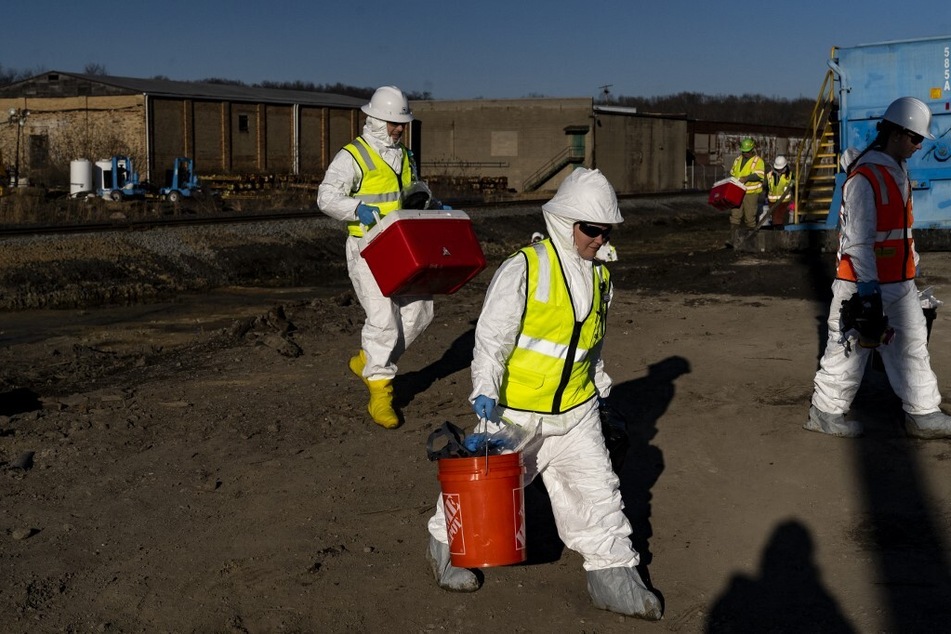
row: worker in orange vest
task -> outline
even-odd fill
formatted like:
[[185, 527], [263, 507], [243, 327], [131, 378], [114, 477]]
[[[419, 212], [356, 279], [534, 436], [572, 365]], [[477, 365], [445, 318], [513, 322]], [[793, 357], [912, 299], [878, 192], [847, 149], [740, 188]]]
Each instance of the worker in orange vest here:
[[815, 387], [805, 429], [840, 437], [854, 437], [863, 434], [863, 424], [848, 413], [860, 386], [871, 350], [878, 349], [893, 392], [901, 399], [906, 433], [914, 438], [951, 438], [951, 418], [940, 410], [941, 396], [935, 375], [929, 363], [927, 324], [916, 283], [918, 257], [912, 236], [912, 189], [905, 161], [921, 148], [923, 141], [935, 139], [930, 130], [932, 114], [927, 104], [913, 97], [901, 97], [890, 104], [878, 125], [878, 133], [872, 144], [851, 163], [843, 189], [836, 277], [832, 285], [833, 297], [828, 323], [828, 338], [814, 383]]

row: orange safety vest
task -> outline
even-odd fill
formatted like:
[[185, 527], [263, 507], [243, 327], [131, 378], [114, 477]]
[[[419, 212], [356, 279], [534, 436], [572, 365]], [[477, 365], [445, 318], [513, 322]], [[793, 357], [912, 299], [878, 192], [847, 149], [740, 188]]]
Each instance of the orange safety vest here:
[[[874, 192], [877, 212], [874, 248], [879, 283], [892, 283], [915, 279], [914, 245], [911, 230], [913, 222], [912, 198], [909, 192], [907, 204], [903, 201], [903, 197], [894, 178], [884, 166], [866, 163], [857, 167], [849, 177], [850, 179], [859, 174], [868, 180]], [[836, 278], [854, 282], [858, 281], [849, 254], [842, 254], [839, 259]]]

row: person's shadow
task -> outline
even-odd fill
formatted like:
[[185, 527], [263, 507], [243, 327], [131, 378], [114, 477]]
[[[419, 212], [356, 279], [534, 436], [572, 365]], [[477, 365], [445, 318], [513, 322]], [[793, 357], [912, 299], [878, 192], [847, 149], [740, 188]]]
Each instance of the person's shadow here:
[[646, 376], [617, 385], [613, 388], [608, 402], [627, 422], [629, 448], [619, 472], [621, 491], [625, 504], [625, 512], [632, 526], [631, 541], [640, 558], [639, 570], [646, 584], [663, 600], [662, 595], [651, 584], [648, 567], [653, 559], [648, 542], [652, 536], [651, 511], [652, 488], [659, 478], [665, 467], [662, 450], [651, 443], [656, 435], [659, 421], [671, 404], [676, 393], [675, 381], [681, 376], [692, 372], [689, 360], [679, 356], [672, 356], [650, 365]]
[[778, 525], [763, 553], [760, 574], [755, 578], [738, 574], [733, 577], [727, 589], [715, 602], [709, 614], [705, 631], [716, 634], [757, 632], [794, 633], [806, 632], [849, 633], [857, 631], [824, 587], [814, 560], [813, 540], [808, 530], [798, 521], [791, 520]]
[[39, 395], [31, 389], [21, 387], [12, 389], [8, 391], [0, 393], [0, 415], [5, 416], [10, 416], [42, 409], [42, 404], [39, 399]]
[[[626, 423], [629, 445], [619, 470], [621, 492], [625, 505], [625, 512], [632, 526], [631, 543], [640, 555], [639, 571], [646, 584], [660, 596], [652, 586], [646, 566], [650, 563], [649, 539], [652, 534], [650, 519], [651, 489], [664, 468], [663, 455], [659, 448], [650, 444], [656, 434], [658, 420], [665, 413], [675, 394], [674, 382], [678, 377], [691, 371], [689, 362], [681, 357], [673, 356], [651, 365], [645, 377], [614, 385], [607, 403]], [[551, 513], [550, 504], [540, 477], [525, 492], [528, 556], [528, 563], [540, 563], [558, 560], [563, 549]]]
[[475, 338], [474, 322], [472, 322], [473, 327], [456, 338], [442, 356], [425, 367], [418, 370], [397, 375], [394, 381], [394, 394], [393, 405], [398, 409], [402, 409], [412, 402], [416, 395], [422, 393], [440, 379], [451, 375], [470, 366], [472, 361]]

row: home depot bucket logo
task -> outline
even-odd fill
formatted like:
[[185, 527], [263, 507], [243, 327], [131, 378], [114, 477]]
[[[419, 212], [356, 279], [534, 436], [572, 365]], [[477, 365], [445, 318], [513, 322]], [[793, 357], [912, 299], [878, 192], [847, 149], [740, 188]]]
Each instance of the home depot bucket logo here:
[[525, 515], [523, 505], [524, 496], [522, 488], [517, 488], [513, 490], [513, 504], [514, 510], [516, 550], [519, 551], [526, 549], [526, 532]]
[[[459, 494], [443, 494], [444, 511], [446, 520], [447, 534], [451, 554], [458, 555], [466, 555], [465, 535], [463, 529], [463, 517], [462, 506]], [[520, 551], [526, 549], [526, 526], [523, 502], [523, 491], [520, 487], [512, 490], [513, 500], [513, 532], [515, 540], [515, 550]]]
[[462, 555], [466, 554], [465, 543], [462, 528], [462, 511], [459, 494], [443, 494], [443, 499], [449, 545], [451, 554]]

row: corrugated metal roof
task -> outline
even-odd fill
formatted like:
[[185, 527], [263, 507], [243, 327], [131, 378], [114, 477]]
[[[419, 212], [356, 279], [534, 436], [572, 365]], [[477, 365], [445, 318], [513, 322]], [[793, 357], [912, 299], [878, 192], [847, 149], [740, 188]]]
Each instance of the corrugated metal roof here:
[[162, 79], [148, 79], [101, 75], [95, 75], [54, 71], [48, 71], [32, 78], [11, 84], [5, 92], [19, 83], [33, 82], [42, 77], [53, 75], [64, 75], [152, 96], [237, 101], [264, 103], [296, 104], [334, 107], [357, 108], [367, 103], [365, 99], [330, 93], [299, 90], [288, 90], [213, 83], [187, 82]]

